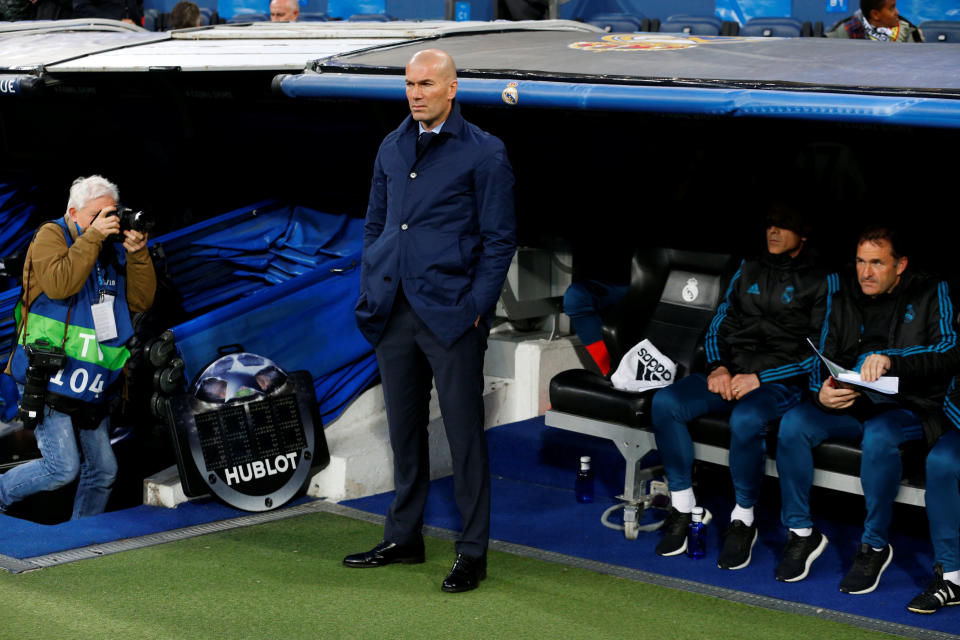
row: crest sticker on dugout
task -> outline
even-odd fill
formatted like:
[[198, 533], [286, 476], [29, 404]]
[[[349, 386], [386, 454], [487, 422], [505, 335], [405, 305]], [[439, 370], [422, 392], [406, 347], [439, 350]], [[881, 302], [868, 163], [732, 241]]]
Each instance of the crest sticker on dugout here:
[[516, 105], [519, 99], [518, 88], [517, 90], [518, 82], [510, 82], [504, 89], [501, 94], [503, 102], [510, 105]]
[[637, 33], [633, 34], [611, 34], [603, 36], [597, 41], [583, 41], [571, 43], [568, 47], [574, 49], [593, 52], [635, 52], [666, 51], [692, 48], [703, 45], [724, 44], [749, 41], [749, 38], [726, 36], [696, 36], [680, 34], [646, 33]]

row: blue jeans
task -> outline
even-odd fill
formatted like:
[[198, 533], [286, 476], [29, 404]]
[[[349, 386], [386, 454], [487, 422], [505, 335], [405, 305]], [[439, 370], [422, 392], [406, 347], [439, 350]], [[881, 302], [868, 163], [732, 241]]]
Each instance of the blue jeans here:
[[926, 462], [926, 506], [930, 529], [930, 534], [936, 561], [942, 563], [945, 572], [960, 570], [960, 491], [957, 486], [960, 482], [960, 430], [952, 430], [942, 436], [928, 455]]
[[693, 444], [686, 424], [695, 418], [709, 413], [728, 414], [731, 433], [729, 463], [738, 505], [749, 508], [756, 504], [764, 472], [765, 458], [765, 435], [770, 424], [799, 402], [801, 391], [796, 387], [774, 383], [763, 384], [738, 401], [725, 401], [718, 394], [708, 391], [706, 375], [694, 374], [658, 391], [653, 399], [651, 412], [656, 441], [665, 469], [670, 490], [678, 491], [692, 487], [691, 471], [694, 458]]
[[584, 345], [592, 344], [602, 339], [602, 320], [600, 315], [602, 311], [615, 305], [623, 298], [629, 287], [622, 285], [614, 285], [594, 280], [588, 280], [572, 283], [565, 291], [563, 301], [563, 310], [569, 316], [575, 332]]
[[79, 476], [79, 482], [73, 510], [72, 520], [104, 512], [117, 472], [117, 463], [109, 439], [109, 417], [105, 418], [96, 429], [74, 430], [71, 417], [47, 407], [45, 416], [35, 429], [34, 433], [42, 458], [17, 466], [0, 476], [0, 511], [4, 511], [12, 504], [38, 492], [55, 490], [70, 483]]
[[780, 423], [776, 461], [782, 493], [782, 523], [789, 528], [799, 529], [813, 526], [809, 508], [809, 495], [813, 480], [814, 468], [812, 449], [828, 438], [860, 443], [862, 454], [860, 478], [866, 504], [867, 514], [861, 541], [875, 548], [882, 548], [888, 543], [888, 529], [892, 517], [894, 500], [899, 490], [902, 474], [899, 446], [903, 442], [920, 439], [923, 434], [919, 418], [913, 412], [903, 409], [894, 409], [880, 414], [862, 423], [850, 415], [829, 413], [810, 403], [803, 403], [786, 414]]

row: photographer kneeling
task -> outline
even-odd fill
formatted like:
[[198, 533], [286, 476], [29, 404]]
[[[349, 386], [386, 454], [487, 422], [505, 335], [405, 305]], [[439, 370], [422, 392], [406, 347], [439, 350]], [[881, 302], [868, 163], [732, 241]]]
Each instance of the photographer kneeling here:
[[103, 513], [118, 469], [109, 438], [109, 401], [122, 381], [123, 367], [130, 354], [124, 343], [133, 335], [130, 313], [145, 311], [153, 304], [156, 280], [141, 217], [117, 214], [118, 188], [98, 175], [74, 180], [65, 216], [40, 226], [26, 254], [17, 344], [7, 368], [21, 389], [20, 416], [27, 428], [33, 428], [42, 458], [16, 467], [0, 477], [0, 511], [36, 492], [54, 490], [80, 477], [72, 519]]

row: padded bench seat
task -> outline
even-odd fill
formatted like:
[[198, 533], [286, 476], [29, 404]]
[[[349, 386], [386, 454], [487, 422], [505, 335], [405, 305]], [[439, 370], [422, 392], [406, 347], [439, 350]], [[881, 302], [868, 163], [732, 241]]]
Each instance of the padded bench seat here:
[[[558, 374], [551, 380], [550, 387], [553, 421], [557, 420], [556, 414], [562, 414], [575, 422], [578, 415], [625, 428], [649, 433], [651, 444], [653, 432], [649, 415], [652, 393], [635, 393], [614, 388], [610, 381], [596, 373], [585, 370], [568, 370]], [[814, 484], [860, 493], [858, 481], [862, 452], [856, 444], [843, 441], [829, 440], [814, 449], [814, 463], [821, 476], [821, 481]], [[904, 472], [903, 489], [896, 499], [901, 502], [923, 506], [922, 498], [925, 446], [921, 440], [903, 444], [900, 448]], [[695, 444], [729, 451], [730, 431], [726, 417], [721, 415], [707, 415], [692, 421], [689, 426], [691, 436]], [[767, 474], [775, 477], [776, 429], [771, 429], [767, 439]], [[726, 465], [725, 455], [720, 454], [720, 461], [715, 454], [708, 459], [698, 455], [699, 459]], [[836, 475], [849, 477], [846, 482], [840, 482]], [[826, 481], [825, 471], [829, 473], [832, 483]], [[551, 426], [551, 418], [548, 414], [547, 424]]]

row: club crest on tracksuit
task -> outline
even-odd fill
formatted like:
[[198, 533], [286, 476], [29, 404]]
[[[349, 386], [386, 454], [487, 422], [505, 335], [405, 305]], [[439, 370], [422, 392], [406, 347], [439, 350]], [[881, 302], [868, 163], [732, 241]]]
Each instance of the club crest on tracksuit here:
[[781, 302], [784, 304], [789, 304], [793, 300], [794, 292], [794, 287], [789, 285], [785, 287], [785, 288], [781, 296]]

